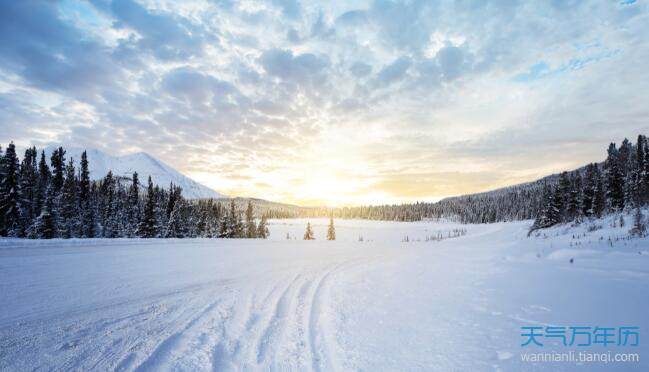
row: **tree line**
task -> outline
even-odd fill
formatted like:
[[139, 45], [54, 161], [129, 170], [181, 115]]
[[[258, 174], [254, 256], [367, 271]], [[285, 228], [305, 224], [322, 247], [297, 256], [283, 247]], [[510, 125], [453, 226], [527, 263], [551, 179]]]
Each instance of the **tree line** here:
[[186, 200], [182, 195], [182, 189], [172, 183], [167, 189], [154, 184], [150, 176], [143, 186], [136, 171], [130, 178], [115, 176], [110, 171], [100, 180], [91, 180], [87, 155], [84, 150], [77, 167], [74, 158], [66, 159], [62, 146], [54, 150], [48, 160], [43, 150], [39, 153], [35, 147], [27, 148], [21, 161], [17, 155], [15, 145], [11, 142], [4, 151], [0, 146], [0, 236], [49, 239], [54, 238], [182, 238], [205, 237], [234, 238], [264, 238], [268, 236], [267, 215], [255, 218], [252, 202], [248, 201], [245, 211], [236, 207], [233, 200], [228, 204], [214, 200]]
[[[618, 146], [614, 143], [610, 144], [607, 151], [607, 158], [602, 164], [592, 163], [581, 169], [571, 172], [562, 172], [556, 184], [548, 184], [544, 186], [541, 206], [531, 230], [549, 227], [559, 223], [568, 222], [593, 217], [598, 218], [609, 213], [633, 209], [637, 209], [636, 216], [643, 217], [639, 209], [649, 203], [649, 147], [646, 136], [639, 135], [635, 144], [626, 139]], [[636, 221], [637, 224], [642, 225], [642, 221]]]

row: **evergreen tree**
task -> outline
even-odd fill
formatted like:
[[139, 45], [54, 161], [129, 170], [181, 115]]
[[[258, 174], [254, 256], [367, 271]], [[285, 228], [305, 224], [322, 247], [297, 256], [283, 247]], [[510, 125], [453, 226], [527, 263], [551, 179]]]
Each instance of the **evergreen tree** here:
[[20, 194], [19, 198], [20, 202], [20, 213], [21, 237], [27, 236], [34, 219], [37, 217], [36, 212], [36, 195], [38, 188], [37, 159], [37, 154], [36, 149], [33, 147], [26, 149], [25, 154], [20, 167], [20, 185], [19, 190]]
[[623, 166], [621, 163], [621, 156], [614, 143], [611, 143], [608, 150], [608, 157], [605, 163], [607, 172], [606, 199], [613, 210], [620, 210], [624, 209], [624, 179]]
[[581, 177], [579, 173], [576, 174], [572, 180], [569, 192], [569, 197], [567, 205], [567, 220], [572, 221], [580, 216], [581, 208], [581, 199], [582, 181]]
[[169, 219], [175, 207], [176, 202], [180, 199], [181, 188], [174, 186], [174, 184], [170, 182], [169, 190], [169, 194], [167, 200], [165, 212], [165, 219]]
[[333, 214], [330, 218], [327, 234], [327, 240], [336, 240], [336, 236], [334, 224], [333, 219]]
[[145, 205], [144, 206], [143, 216], [138, 229], [138, 235], [143, 238], [153, 238], [157, 236], [156, 205], [156, 195], [155, 195], [153, 183], [149, 175], [148, 182], [148, 186]]
[[165, 238], [183, 238], [185, 237], [182, 226], [182, 222], [181, 207], [179, 202], [175, 203], [174, 208], [173, 209], [168, 220], [167, 226], [164, 235]]
[[243, 237], [243, 229], [241, 221], [240, 214], [237, 212], [234, 201], [233, 199], [230, 204], [230, 209], [226, 221], [227, 225], [225, 227], [225, 232], [223, 232], [227, 238], [239, 238]]
[[58, 230], [55, 216], [53, 214], [53, 209], [54, 189], [50, 186], [46, 191], [45, 200], [39, 216], [36, 220], [34, 225], [32, 238], [49, 239], [56, 238], [58, 235]]
[[38, 167], [38, 186], [36, 202], [36, 210], [39, 215], [40, 211], [43, 206], [46, 196], [47, 192], [50, 182], [51, 175], [49, 167], [47, 163], [44, 151], [41, 151], [40, 161]]
[[[6, 172], [4, 164], [4, 156], [3, 151], [1, 145], [0, 147], [0, 204], [2, 201], [2, 193], [4, 182]], [[4, 236], [5, 234], [5, 217], [1, 210], [1, 203], [0, 206], [0, 236]]]
[[91, 184], [89, 174], [89, 166], [86, 151], [83, 151], [81, 155], [78, 190], [78, 200], [81, 217], [81, 223], [79, 226], [80, 231], [79, 231], [78, 235], [83, 237], [90, 238], [95, 236], [95, 225], [94, 206], [91, 202]]
[[632, 189], [632, 201], [635, 206], [643, 205], [648, 202], [649, 190], [645, 182], [645, 162], [648, 160], [646, 154], [647, 147], [646, 138], [644, 135], [639, 135], [637, 140], [636, 149], [635, 164], [633, 168], [633, 175], [632, 180], [633, 184]]
[[553, 190], [552, 186], [545, 185], [543, 193], [543, 199], [542, 208], [531, 229], [530, 232], [539, 229], [550, 227], [562, 221], [561, 220], [559, 206], [560, 202], [556, 202], [560, 193], [556, 191], [560, 188]]
[[133, 227], [138, 226], [140, 221], [139, 186], [139, 177], [137, 172], [134, 172], [132, 176], [132, 181], [130, 187], [129, 187], [127, 203], [126, 207], [127, 211], [127, 236], [132, 238], [135, 234], [135, 230]]
[[305, 233], [303, 239], [306, 240], [314, 240], [314, 234], [311, 227], [310, 223], [308, 221]]
[[597, 185], [596, 165], [591, 163], [587, 165], [585, 174], [583, 190], [581, 203], [582, 215], [589, 217], [594, 214], [594, 202]]
[[65, 164], [65, 151], [61, 146], [52, 152], [50, 162], [51, 160], [52, 172], [52, 186], [55, 196], [61, 191], [64, 182]]
[[559, 215], [561, 221], [565, 221], [568, 220], [568, 215], [567, 211], [570, 198], [571, 187], [571, 183], [567, 172], [563, 171], [560, 176], [558, 187], [556, 190], [555, 201], [555, 205], [557, 206]]
[[100, 189], [100, 203], [101, 219], [100, 223], [102, 228], [102, 236], [106, 238], [113, 238], [117, 236], [117, 223], [116, 214], [115, 191], [115, 181], [110, 170], [103, 180]]
[[77, 182], [75, 173], [74, 160], [71, 158], [66, 166], [64, 183], [62, 189], [62, 202], [61, 215], [62, 225], [59, 226], [61, 230], [61, 236], [64, 238], [71, 238], [76, 236], [79, 229], [78, 225], [80, 221], [78, 208], [77, 193]]
[[247, 206], [245, 214], [246, 234], [245, 232], [246, 238], [256, 238], [257, 232], [257, 227], [254, 220], [253, 207], [251, 201], [249, 200], [247, 204]]
[[596, 183], [593, 204], [593, 215], [599, 218], [603, 215], [606, 205], [606, 192], [602, 178], [599, 171], [599, 169], [596, 165], [595, 169], [595, 173]]
[[267, 226], [267, 217], [264, 213], [264, 215], [262, 215], [261, 219], [257, 227], [257, 232], [256, 236], [259, 238], [266, 239], [269, 235], [269, 230]]
[[7, 148], [4, 154], [2, 165], [3, 180], [0, 186], [0, 213], [3, 219], [1, 235], [12, 236], [20, 236], [20, 213], [19, 204], [20, 206], [19, 193], [20, 171], [19, 162], [13, 141]]

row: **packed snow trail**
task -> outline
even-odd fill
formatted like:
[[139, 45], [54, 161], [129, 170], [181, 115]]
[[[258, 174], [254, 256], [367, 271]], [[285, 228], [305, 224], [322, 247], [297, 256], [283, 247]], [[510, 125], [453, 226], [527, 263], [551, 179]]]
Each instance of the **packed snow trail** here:
[[[533, 364], [521, 362], [520, 327], [532, 324], [636, 326], [649, 330], [649, 256], [647, 238], [626, 241], [613, 248], [605, 244], [600, 230], [576, 250], [565, 232], [553, 231], [554, 238], [525, 238], [529, 222], [462, 226], [452, 224], [337, 221], [337, 241], [323, 241], [327, 220], [312, 221], [318, 241], [300, 241], [306, 220], [273, 221], [270, 240], [102, 240], [42, 241], [0, 240], [0, 370], [120, 370], [155, 371], [304, 370], [321, 371], [344, 370], [477, 370], [644, 370], [648, 369], [646, 343], [628, 351], [646, 356], [639, 364]], [[438, 241], [425, 241], [428, 236], [460, 227], [468, 229], [466, 236]]]

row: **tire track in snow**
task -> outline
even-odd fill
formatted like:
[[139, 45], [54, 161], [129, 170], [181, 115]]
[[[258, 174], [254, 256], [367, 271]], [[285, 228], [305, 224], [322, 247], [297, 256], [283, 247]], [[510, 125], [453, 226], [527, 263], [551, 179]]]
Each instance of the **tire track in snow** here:
[[323, 319], [323, 316], [328, 314], [327, 309], [329, 298], [330, 282], [332, 277], [347, 269], [356, 266], [363, 262], [366, 263], [370, 262], [374, 259], [360, 258], [356, 258], [334, 265], [319, 278], [311, 296], [308, 326], [309, 343], [311, 355], [311, 366], [313, 371], [327, 371], [338, 370], [335, 355], [332, 351], [336, 348], [335, 341], [331, 340], [331, 328], [332, 324], [323, 324], [328, 319]]
[[204, 308], [193, 318], [189, 321], [179, 330], [175, 332], [162, 341], [158, 345], [153, 351], [135, 370], [140, 371], [159, 370], [163, 367], [168, 364], [170, 358], [184, 337], [191, 337], [191, 334], [187, 336], [187, 333], [191, 333], [192, 329], [198, 325], [204, 317], [208, 316], [223, 300], [219, 299], [211, 303]]
[[[233, 341], [236, 345], [231, 359], [238, 366], [244, 369], [253, 369], [258, 368], [260, 361], [260, 353], [265, 355], [266, 351], [259, 352], [266, 347], [263, 341], [266, 334], [270, 335], [273, 325], [273, 321], [277, 319], [277, 314], [281, 315], [285, 310], [282, 309], [283, 303], [289, 300], [289, 293], [291, 289], [299, 279], [300, 274], [295, 274], [293, 278], [288, 280], [288, 284], [280, 284], [283, 280], [279, 280], [260, 303], [256, 305], [253, 300], [247, 312], [247, 319], [244, 327], [242, 331], [233, 333], [237, 339]], [[215, 352], [223, 352], [223, 350], [215, 350]], [[255, 288], [252, 288], [254, 297]]]
[[257, 349], [257, 363], [260, 364], [266, 361], [269, 350], [271, 346], [275, 346], [275, 353], [278, 346], [282, 345], [282, 340], [285, 335], [289, 313], [293, 311], [294, 293], [302, 275], [298, 274], [290, 284], [286, 288], [276, 304], [273, 316], [270, 319], [258, 342]]
[[[324, 286], [331, 273], [341, 265], [336, 265], [334, 268], [327, 271], [320, 277], [315, 285], [309, 304], [308, 338], [311, 356], [312, 369], [315, 371], [321, 371], [321, 364], [327, 361], [328, 350], [324, 341], [323, 334], [319, 331], [321, 313], [323, 306], [324, 300], [322, 297], [324, 293]], [[326, 368], [323, 370], [327, 371], [332, 370], [331, 368]]]

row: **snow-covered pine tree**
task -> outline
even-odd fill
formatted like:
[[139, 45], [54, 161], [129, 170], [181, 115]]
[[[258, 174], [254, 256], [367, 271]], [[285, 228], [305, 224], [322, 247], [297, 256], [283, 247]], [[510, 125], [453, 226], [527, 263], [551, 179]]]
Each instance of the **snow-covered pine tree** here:
[[246, 226], [245, 237], [250, 239], [252, 238], [256, 238], [257, 232], [257, 227], [255, 223], [252, 203], [249, 199], [247, 205], [245, 216], [245, 224]]
[[36, 216], [36, 198], [38, 178], [37, 171], [37, 152], [35, 147], [25, 149], [25, 154], [22, 161], [20, 169], [20, 185], [19, 189], [20, 213], [21, 237], [27, 236], [30, 228]]
[[158, 233], [157, 229], [156, 212], [156, 198], [154, 186], [150, 176], [149, 175], [148, 181], [148, 185], [145, 205], [144, 206], [143, 215], [140, 224], [138, 228], [138, 236], [145, 238], [155, 238]]
[[39, 216], [36, 220], [32, 229], [32, 238], [43, 239], [50, 239], [58, 237], [58, 230], [56, 218], [53, 214], [54, 204], [54, 190], [50, 185], [46, 191], [45, 200]]
[[582, 184], [582, 180], [581, 176], [578, 172], [571, 180], [571, 186], [569, 192], [569, 197], [567, 207], [567, 220], [571, 221], [580, 217], [581, 211], [581, 200]]
[[169, 186], [169, 190], [165, 210], [165, 218], [167, 221], [170, 217], [175, 207], [176, 202], [178, 201], [180, 194], [180, 188], [177, 187], [171, 182]]
[[306, 230], [304, 235], [303, 240], [314, 240], [314, 234], [311, 227], [310, 222], [307, 222]]
[[62, 202], [61, 215], [62, 225], [59, 226], [62, 238], [71, 238], [76, 237], [79, 230], [78, 224], [80, 223], [77, 196], [77, 181], [75, 171], [74, 162], [72, 158], [70, 158], [65, 170], [65, 177], [62, 189]]
[[109, 171], [102, 181], [99, 191], [100, 195], [100, 201], [99, 205], [100, 215], [101, 236], [108, 238], [115, 238], [117, 235], [117, 224], [115, 202], [115, 180], [111, 171]]
[[646, 157], [646, 137], [643, 135], [639, 135], [637, 140], [635, 160], [632, 172], [632, 187], [631, 185], [632, 201], [633, 205], [638, 206], [643, 205], [648, 202], [649, 190], [646, 186], [644, 181], [645, 181], [644, 173]]
[[227, 223], [225, 237], [230, 238], [239, 238], [243, 237], [243, 227], [240, 215], [236, 208], [234, 200], [231, 200], [229, 213], [226, 219]]
[[127, 219], [126, 234], [127, 237], [131, 237], [135, 236], [136, 229], [140, 222], [140, 214], [141, 216], [140, 206], [139, 177], [137, 172], [134, 172], [132, 176], [132, 181], [129, 187], [126, 204]]
[[159, 187], [158, 185], [154, 185], [153, 191], [154, 197], [154, 203], [155, 207], [154, 209], [157, 226], [157, 237], [163, 233], [163, 227], [167, 225], [168, 220], [168, 216], [166, 212], [169, 199], [169, 195], [167, 191], [163, 188]]
[[567, 172], [563, 171], [559, 178], [559, 182], [558, 186], [556, 190], [555, 199], [555, 203], [558, 209], [559, 217], [561, 221], [565, 221], [569, 220], [567, 211], [569, 200], [570, 202], [571, 184], [570, 179]]
[[615, 211], [624, 210], [624, 181], [623, 164], [621, 164], [621, 156], [619, 150], [617, 150], [615, 143], [611, 143], [608, 150], [608, 156], [605, 163], [607, 179], [606, 188], [606, 196], [607, 204]]
[[19, 194], [20, 170], [19, 161], [16, 152], [14, 143], [13, 142], [8, 145], [3, 157], [2, 166], [3, 179], [0, 188], [0, 213], [3, 216], [2, 231], [0, 231], [0, 235], [12, 236], [15, 237], [20, 236], [20, 226]]
[[587, 165], [583, 182], [583, 187], [581, 205], [581, 212], [584, 216], [589, 217], [594, 214], [593, 206], [594, 206], [595, 193], [597, 185], [596, 172], [596, 164], [591, 163]]
[[553, 188], [552, 186], [546, 185], [543, 191], [543, 199], [542, 208], [538, 216], [530, 229], [530, 233], [535, 230], [550, 227], [562, 221], [561, 218], [559, 211], [560, 211], [557, 200], [560, 195], [557, 191], [559, 187]]
[[269, 234], [269, 230], [267, 226], [267, 217], [265, 213], [261, 218], [259, 223], [257, 227], [257, 230], [256, 237], [264, 239], [268, 238]]
[[20, 195], [19, 191], [20, 181], [20, 165], [16, 151], [16, 147], [13, 142], [8, 145], [4, 154], [3, 167], [4, 178], [0, 193], [0, 211], [4, 216], [4, 229], [7, 236], [20, 236]]
[[202, 205], [200, 201], [199, 202], [198, 207], [199, 205], [198, 218], [196, 224], [196, 235], [199, 237], [207, 237], [205, 236], [207, 229], [208, 223], [208, 219], [207, 206]]
[[645, 136], [643, 136], [644, 140], [644, 168], [641, 172], [642, 178], [641, 184], [642, 183], [641, 189], [643, 205], [649, 202], [649, 139]]
[[[2, 200], [2, 190], [4, 183], [5, 176], [4, 157], [4, 153], [2, 149], [2, 146], [0, 146], [0, 204]], [[4, 214], [3, 214], [0, 209], [0, 236], [4, 236], [5, 234], [5, 219]]]
[[327, 232], [327, 240], [336, 240], [336, 236], [333, 218], [333, 215], [331, 215]]
[[58, 195], [63, 186], [65, 169], [65, 151], [61, 146], [52, 152], [51, 156], [50, 161], [52, 168], [52, 176], [51, 181], [54, 195]]
[[599, 168], [596, 164], [595, 167], [595, 176], [596, 182], [593, 203], [593, 215], [599, 218], [603, 215], [606, 207], [606, 193], [605, 186], [600, 173]]
[[38, 166], [38, 180], [37, 203], [37, 214], [40, 214], [40, 211], [44, 203], [50, 182], [51, 175], [49, 167], [47, 163], [44, 151], [41, 151], [40, 158]]
[[181, 208], [182, 210], [181, 202], [174, 202], [174, 208], [171, 213], [164, 233], [164, 238], [184, 238], [185, 236], [182, 225], [182, 221]]

